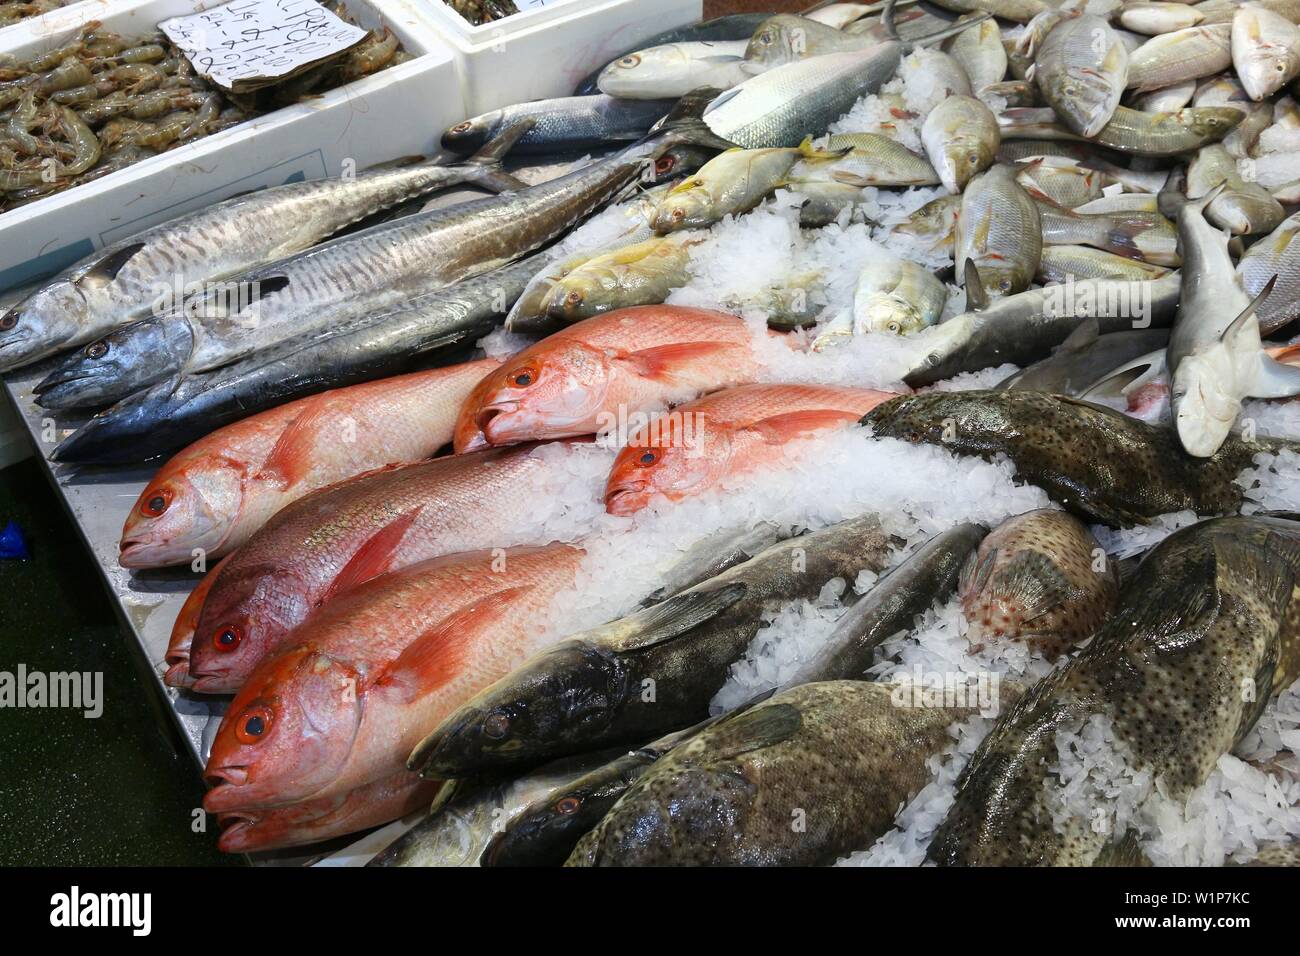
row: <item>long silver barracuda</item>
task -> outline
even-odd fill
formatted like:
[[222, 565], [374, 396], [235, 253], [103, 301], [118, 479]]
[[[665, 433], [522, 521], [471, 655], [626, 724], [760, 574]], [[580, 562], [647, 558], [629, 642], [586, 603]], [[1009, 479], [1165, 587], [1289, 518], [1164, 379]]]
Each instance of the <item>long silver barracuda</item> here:
[[98, 338], [116, 328], [147, 316], [176, 296], [174, 290], [225, 279], [262, 264], [306, 250], [355, 222], [422, 195], [465, 182], [501, 190], [517, 188], [522, 184], [500, 173], [499, 160], [529, 128], [524, 124], [508, 129], [468, 162], [452, 166], [427, 163], [366, 171], [351, 177], [283, 185], [232, 198], [149, 229], [106, 247], [60, 274], [0, 317], [0, 371], [13, 369]]
[[204, 298], [187, 302], [182, 310], [140, 321], [115, 333], [100, 356], [108, 363], [120, 352], [140, 355], [134, 363], [97, 377], [106, 400], [116, 400], [177, 374], [192, 374], [217, 368], [288, 339], [322, 330], [360, 315], [385, 311], [412, 297], [497, 268], [551, 242], [639, 182], [670, 173], [678, 161], [671, 151], [689, 143], [727, 146], [693, 118], [673, 118], [658, 133], [608, 158], [551, 181], [499, 196], [487, 197], [381, 224], [240, 275], [234, 291], [220, 287]]
[[1194, 457], [1210, 458], [1225, 441], [1247, 397], [1274, 398], [1300, 394], [1300, 369], [1277, 362], [1263, 352], [1256, 307], [1274, 287], [1270, 279], [1253, 302], [1243, 288], [1229, 252], [1227, 235], [1212, 227], [1205, 217], [1205, 210], [1222, 192], [1222, 185], [1199, 200], [1185, 204], [1179, 215], [1179, 236], [1183, 259], [1179, 313], [1165, 358], [1171, 377], [1171, 400], [1176, 432], [1183, 448]]

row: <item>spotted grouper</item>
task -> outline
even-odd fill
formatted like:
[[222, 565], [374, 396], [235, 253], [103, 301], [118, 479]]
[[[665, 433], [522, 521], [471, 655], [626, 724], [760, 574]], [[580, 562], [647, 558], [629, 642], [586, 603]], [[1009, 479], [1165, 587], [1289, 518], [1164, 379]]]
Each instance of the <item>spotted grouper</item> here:
[[965, 566], [959, 588], [963, 613], [969, 627], [967, 637], [973, 644], [1020, 640], [1055, 658], [1090, 636], [1105, 620], [1118, 601], [1118, 571], [1086, 526], [1065, 512], [1043, 508], [1010, 518], [991, 532]]
[[1086, 721], [1107, 725], [1109, 748], [1131, 775], [1150, 774], [1156, 792], [1180, 802], [1209, 777], [1220, 756], [1232, 749], [1257, 720], [1270, 696], [1300, 677], [1300, 523], [1269, 517], [1228, 517], [1203, 522], [1174, 533], [1148, 555], [1124, 586], [1119, 609], [1082, 652], [1035, 686], [1003, 715], [976, 751], [958, 783], [956, 800], [929, 847], [929, 859], [944, 865], [1092, 865], [1133, 860], [1136, 830], [1120, 822], [1133, 817], [1116, 812], [1124, 787], [1095, 792], [1086, 799], [1088, 817], [1063, 795], [1060, 750]]
[[1207, 516], [1237, 511], [1244, 491], [1234, 480], [1256, 455], [1296, 447], [1296, 443], [1259, 436], [1250, 442], [1231, 434], [1213, 456], [1199, 460], [1183, 453], [1172, 430], [1140, 422], [1106, 407], [1058, 395], [1016, 389], [939, 392], [905, 396], [882, 403], [861, 419], [879, 437], [892, 437], [916, 443], [940, 444], [955, 453], [990, 458], [1004, 453], [1016, 467], [1018, 478], [1041, 488], [1068, 511], [1085, 520], [1119, 527], [1143, 522], [1170, 511], [1193, 510]]

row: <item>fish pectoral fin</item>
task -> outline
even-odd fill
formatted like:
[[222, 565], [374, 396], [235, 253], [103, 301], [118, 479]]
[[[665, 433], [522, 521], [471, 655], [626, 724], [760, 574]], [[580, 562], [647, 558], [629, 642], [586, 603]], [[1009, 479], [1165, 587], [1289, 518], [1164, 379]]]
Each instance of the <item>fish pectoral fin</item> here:
[[1300, 394], [1300, 367], [1290, 365], [1279, 362], [1265, 354], [1261, 354], [1259, 368], [1255, 383], [1249, 390], [1249, 397], [1265, 399], [1292, 397]]
[[145, 247], [144, 242], [134, 242], [123, 246], [105, 256], [93, 265], [75, 281], [76, 285], [89, 289], [104, 285], [113, 280], [129, 260]]
[[959, 575], [958, 592], [962, 594], [982, 591], [988, 581], [996, 562], [999, 551], [995, 547], [982, 555], [978, 550], [971, 553], [964, 564]]
[[1276, 284], [1279, 275], [1274, 274], [1249, 304], [1227, 327], [1220, 338], [1222, 342], [1227, 343], [1239, 333], [1262, 305], [1268, 298]]
[[1076, 595], [1077, 591], [1048, 557], [1037, 551], [1027, 550], [1015, 555], [989, 583], [985, 593], [992, 597], [1004, 599], [1019, 605], [1023, 610], [1022, 624], [1026, 624], [1047, 613], [1064, 605]]
[[480, 150], [464, 161], [463, 163], [484, 166], [491, 166], [499, 164], [517, 142], [533, 128], [536, 122], [536, 117], [528, 117], [510, 123], [496, 136], [487, 142]]
[[753, 707], [733, 716], [729, 715], [710, 728], [707, 751], [711, 760], [726, 760], [775, 745], [792, 738], [802, 728], [802, 716], [798, 708], [786, 703], [776, 703]]
[[672, 367], [675, 363], [698, 360], [735, 347], [731, 343], [723, 342], [698, 341], [694, 342], [675, 343], [623, 354], [615, 360], [631, 367], [636, 374], [650, 378], [666, 378], [672, 376]]
[[326, 394], [306, 400], [301, 411], [286, 427], [255, 476], [259, 480], [275, 481], [283, 491], [301, 481], [311, 468], [314, 452], [318, 442], [324, 420], [331, 409], [331, 402]]
[[739, 601], [748, 589], [744, 583], [736, 582], [714, 590], [693, 590], [682, 593], [606, 626], [612, 630], [612, 644], [615, 651], [620, 653], [638, 651], [676, 639], [702, 623], [715, 617]]
[[376, 532], [357, 550], [330, 584], [318, 603], [323, 604], [348, 591], [390, 570], [393, 558], [406, 532], [421, 513], [423, 506], [418, 506], [399, 516]]
[[483, 628], [490, 626], [505, 612], [511, 597], [529, 590], [526, 585], [492, 593], [457, 610], [421, 633], [377, 676], [376, 685], [396, 689], [408, 701], [417, 699], [440, 687], [458, 673], [467, 651]]
[[836, 409], [819, 409], [794, 412], [768, 417], [751, 425], [746, 429], [757, 434], [767, 443], [778, 444], [827, 428], [842, 424], [849, 424], [857, 421], [860, 417], [857, 413]]
[[1053, 352], [1059, 354], [1081, 352], [1085, 351], [1097, 342], [1100, 337], [1100, 328], [1098, 318], [1089, 316], [1077, 325], [1066, 338]]
[[1165, 350], [1159, 350], [1140, 357], [1122, 365], [1108, 373], [1080, 392], [1077, 398], [1083, 400], [1115, 394], [1123, 394], [1158, 377], [1166, 369]]

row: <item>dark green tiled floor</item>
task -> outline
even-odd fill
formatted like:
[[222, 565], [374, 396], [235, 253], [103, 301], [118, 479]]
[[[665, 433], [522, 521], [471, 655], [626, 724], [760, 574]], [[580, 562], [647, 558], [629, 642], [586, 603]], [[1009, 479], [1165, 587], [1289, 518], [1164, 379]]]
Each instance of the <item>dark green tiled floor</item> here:
[[168, 865], [240, 863], [215, 851], [215, 833], [192, 833], [192, 815], [203, 793], [190, 757], [180, 754], [135, 652], [128, 647], [94, 567], [37, 462], [30, 460], [0, 471], [0, 527], [15, 519], [25, 529], [33, 554], [33, 561], [0, 561], [0, 670], [14, 672], [21, 661], [30, 671], [103, 671], [104, 713], [97, 719], [86, 719], [76, 710], [0, 708], [0, 865]]

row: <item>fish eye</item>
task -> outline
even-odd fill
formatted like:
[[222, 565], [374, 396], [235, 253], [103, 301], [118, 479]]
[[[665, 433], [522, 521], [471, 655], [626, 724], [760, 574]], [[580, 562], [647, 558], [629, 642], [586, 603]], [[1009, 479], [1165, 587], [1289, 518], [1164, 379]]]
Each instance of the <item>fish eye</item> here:
[[890, 332], [898, 334], [902, 332], [901, 324], [896, 321], [891, 321], [887, 327]]
[[774, 42], [775, 38], [774, 32], [769, 30], [770, 31], [764, 31], [758, 35], [758, 42], [761, 44], [769, 45]]
[[264, 739], [273, 722], [273, 715], [271, 709], [265, 706], [255, 706], [247, 709], [241, 714], [235, 732], [237, 739], [243, 744], [255, 744]]
[[531, 366], [524, 366], [511, 374], [508, 380], [513, 387], [524, 388], [531, 386], [536, 381], [537, 375], [536, 369]]
[[967, 157], [968, 162], [973, 166], [977, 166], [980, 160], [978, 153], [970, 153]]
[[639, 65], [641, 61], [640, 55], [632, 54], [627, 56], [626, 56], [619, 61], [619, 65], [624, 68], [633, 68]]
[[652, 465], [658, 460], [658, 456], [654, 450], [647, 450], [640, 455], [637, 460], [637, 464], [644, 467]]
[[674, 169], [676, 164], [675, 158], [669, 156], [659, 157], [655, 164], [655, 174], [662, 175], [666, 174]]
[[219, 652], [225, 653], [234, 652], [242, 642], [243, 638], [242, 629], [233, 625], [223, 625], [215, 631], [212, 639], [213, 645]]
[[673, 221], [678, 222], [685, 218], [686, 212], [684, 208], [680, 207], [677, 207], [672, 210], [671, 217]]
[[170, 490], [162, 489], [141, 503], [140, 511], [143, 516], [149, 518], [156, 518], [161, 516], [168, 508], [172, 500], [172, 494]]
[[510, 719], [505, 714], [498, 712], [489, 715], [483, 722], [483, 733], [491, 739], [500, 739], [506, 736], [510, 728]]
[[0, 317], [0, 331], [7, 331], [11, 330], [17, 325], [18, 317], [16, 310], [10, 310]]
[[457, 133], [462, 133], [470, 131], [472, 128], [472, 122], [466, 121], [455, 125], [450, 132]]
[[1011, 286], [1011, 281], [1008, 279], [1004, 279], [999, 282], [998, 288], [1002, 291], [1005, 292], [1010, 290]]
[[918, 443], [922, 441], [922, 436], [920, 432], [913, 430], [907, 436], [909, 441], [913, 443]]
[[554, 806], [554, 811], [562, 815], [570, 815], [577, 812], [581, 807], [581, 802], [576, 796], [566, 796], [557, 801]]
[[575, 306], [582, 303], [583, 297], [580, 291], [574, 290], [568, 293], [565, 297], [566, 304]]
[[109, 351], [109, 346], [107, 342], [101, 340], [92, 343], [86, 348], [85, 352], [86, 356], [92, 359], [100, 359], [107, 355]]

